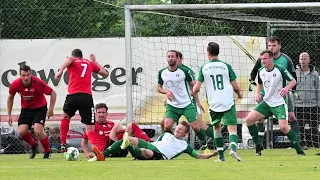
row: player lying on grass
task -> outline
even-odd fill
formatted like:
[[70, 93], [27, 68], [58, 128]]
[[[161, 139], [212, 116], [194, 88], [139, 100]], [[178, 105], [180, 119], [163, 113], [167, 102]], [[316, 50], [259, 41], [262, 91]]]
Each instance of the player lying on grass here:
[[182, 120], [176, 128], [174, 132], [174, 135], [170, 133], [166, 132], [161, 135], [156, 142], [149, 143], [149, 142], [143, 140], [136, 137], [132, 137], [125, 133], [123, 139], [115, 143], [106, 149], [103, 153], [97, 148], [93, 148], [94, 153], [95, 153], [97, 158], [93, 158], [88, 161], [98, 160], [99, 161], [104, 161], [106, 157], [108, 157], [112, 154], [118, 153], [120, 150], [126, 149], [130, 152], [135, 159], [142, 160], [167, 160], [175, 158], [183, 153], [187, 153], [191, 156], [197, 159], [208, 159], [212, 157], [217, 155], [216, 151], [212, 153], [208, 154], [200, 154], [195, 150], [183, 139], [190, 131], [190, 124]]
[[[103, 151], [115, 142], [122, 139], [123, 137], [124, 132], [127, 132], [130, 136], [134, 136], [142, 139], [146, 141], [150, 142], [150, 139], [143, 130], [140, 129], [139, 126], [133, 123], [128, 124], [125, 131], [124, 131], [123, 127], [119, 124], [116, 124], [111, 121], [107, 120], [108, 110], [108, 106], [104, 103], [103, 103], [96, 104], [95, 109], [96, 109], [95, 116], [96, 116], [95, 131], [97, 139], [96, 140], [96, 145], [99, 150], [99, 151]], [[87, 158], [91, 158], [95, 156], [89, 153], [88, 148], [88, 141], [89, 141], [87, 133], [85, 131], [81, 144], [82, 148]], [[114, 154], [110, 155], [110, 157], [126, 157], [128, 153], [128, 151], [126, 150], [122, 150]]]

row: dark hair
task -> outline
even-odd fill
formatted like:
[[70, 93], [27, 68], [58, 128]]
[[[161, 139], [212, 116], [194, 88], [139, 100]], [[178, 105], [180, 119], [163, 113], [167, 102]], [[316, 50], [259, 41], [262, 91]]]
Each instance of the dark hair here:
[[51, 127], [50, 130], [50, 134], [54, 133], [54, 132], [59, 134], [60, 132], [60, 128], [58, 127]]
[[208, 45], [207, 50], [208, 51], [210, 55], [214, 56], [218, 56], [219, 54], [219, 45], [218, 44], [214, 42], [210, 42]]
[[83, 56], [82, 51], [79, 49], [74, 49], [71, 54], [73, 56], [78, 58], [82, 58]]
[[168, 49], [167, 54], [170, 52], [174, 52], [176, 55], [177, 58], [178, 56], [178, 52], [175, 50], [169, 50]]
[[106, 104], [104, 103], [98, 103], [100, 104], [96, 104], [95, 107], [96, 111], [98, 109], [105, 108], [107, 112], [108, 110], [108, 108]]
[[183, 58], [183, 54], [179, 51], [176, 51], [177, 57], [179, 57], [181, 60]]
[[272, 59], [274, 57], [274, 53], [272, 51], [268, 50], [265, 50], [261, 52], [260, 55], [261, 56], [265, 54], [269, 54], [269, 55]]
[[269, 38], [267, 42], [276, 42], [280, 45], [281, 45], [281, 41], [280, 38], [276, 37], [277, 36], [273, 36]]
[[21, 71], [25, 71], [26, 72], [30, 71], [31, 73], [31, 69], [30, 66], [26, 65], [22, 65], [21, 67], [20, 65], [20, 74], [21, 72]]
[[178, 123], [186, 127], [186, 131], [184, 132], [188, 133], [190, 130], [190, 124], [189, 123], [185, 121], [180, 121], [182, 122]]

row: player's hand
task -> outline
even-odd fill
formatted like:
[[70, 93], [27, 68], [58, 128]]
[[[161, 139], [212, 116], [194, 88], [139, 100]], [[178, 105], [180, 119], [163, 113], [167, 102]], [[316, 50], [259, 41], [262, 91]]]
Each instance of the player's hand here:
[[260, 93], [256, 93], [255, 97], [255, 101], [258, 102], [260, 101], [261, 95]]
[[286, 96], [288, 94], [289, 90], [287, 88], [283, 88], [282, 90], [281, 88], [280, 95], [282, 96]]
[[92, 62], [96, 62], [96, 58], [94, 54], [90, 54], [90, 59]]
[[7, 119], [9, 126], [12, 126], [12, 117], [10, 116], [8, 116], [8, 121]]
[[63, 72], [59, 70], [55, 76], [56, 81], [57, 80], [61, 78]]
[[254, 80], [250, 80], [249, 78], [249, 91], [253, 91], [253, 86], [256, 86], [256, 82]]
[[243, 93], [240, 91], [238, 95], [238, 98], [241, 99], [243, 98]]
[[54, 116], [54, 114], [53, 109], [49, 109], [47, 113], [47, 117], [49, 118]]
[[167, 99], [170, 99], [168, 100], [172, 101], [174, 97], [172, 92], [171, 91], [167, 91], [166, 95]]
[[163, 104], [164, 102], [164, 106], [166, 106], [167, 102], [167, 98], [166, 100], [165, 98]]
[[88, 153], [87, 155], [86, 153], [86, 158], [90, 159], [94, 157], [95, 156], [90, 153]]
[[200, 102], [198, 102], [196, 103], [199, 108], [201, 109], [204, 114], [205, 112], [204, 108]]

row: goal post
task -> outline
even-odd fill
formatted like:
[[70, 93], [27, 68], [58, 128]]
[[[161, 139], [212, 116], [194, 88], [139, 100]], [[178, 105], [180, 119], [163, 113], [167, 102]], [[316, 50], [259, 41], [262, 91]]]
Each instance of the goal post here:
[[[320, 27], [316, 20], [317, 12], [320, 8], [320, 3], [257, 3], [235, 4], [174, 4], [152, 5], [125, 5], [125, 32], [126, 76], [127, 80], [126, 87], [126, 119], [127, 123], [134, 122], [141, 124], [159, 124], [165, 112], [164, 102], [163, 104], [164, 97], [157, 92], [157, 75], [158, 71], [167, 66], [166, 57], [166, 52], [170, 49], [181, 51], [184, 57], [183, 63], [193, 69], [197, 75], [200, 67], [207, 61], [206, 52], [206, 47], [209, 41], [216, 41], [220, 45], [221, 51], [221, 60], [225, 61], [232, 65], [238, 77], [237, 80], [245, 96], [242, 100], [236, 100], [237, 113], [241, 130], [241, 136], [247, 136], [242, 131], [246, 128], [241, 126], [247, 113], [254, 107], [254, 91], [248, 91], [248, 80], [253, 66], [261, 51], [266, 49], [266, 38], [272, 35], [273, 28], [281, 24], [286, 27], [291, 25], [302, 24], [302, 26], [311, 26]], [[209, 123], [209, 117], [204, 90], [205, 89], [201, 89], [200, 100], [205, 105], [206, 111], [203, 115], [204, 122]], [[132, 80], [132, 69], [142, 67], [143, 72], [136, 76]], [[304, 17], [298, 18], [290, 18], [286, 13], [290, 10]], [[248, 137], [241, 137], [243, 141], [243, 146], [251, 147]], [[273, 143], [273, 137], [268, 136], [266, 144]], [[314, 16], [309, 14], [309, 10], [311, 12], [315, 11]]]

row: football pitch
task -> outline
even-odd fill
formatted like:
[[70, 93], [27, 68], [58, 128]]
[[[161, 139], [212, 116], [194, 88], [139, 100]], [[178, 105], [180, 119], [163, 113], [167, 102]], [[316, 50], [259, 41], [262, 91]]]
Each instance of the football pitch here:
[[161, 180], [174, 179], [190, 180], [201, 179], [209, 180], [210, 179], [244, 179], [248, 180], [253, 179], [266, 179], [270, 180], [281, 179], [289, 180], [296, 179], [300, 179], [311, 180], [320, 178], [320, 156], [315, 156], [316, 152], [320, 151], [319, 149], [312, 149], [305, 151], [308, 156], [302, 157], [297, 157], [293, 149], [281, 149], [267, 150], [263, 151], [264, 155], [260, 157], [255, 156], [253, 150], [238, 150], [244, 162], [236, 162], [227, 155], [226, 162], [213, 162], [217, 157], [206, 160], [197, 160], [185, 155], [173, 160], [161, 161], [144, 161], [132, 160], [131, 157], [123, 158], [109, 158], [102, 162], [88, 162], [81, 153], [79, 161], [66, 161], [62, 154], [52, 154], [51, 159], [42, 159], [42, 155], [38, 154], [35, 159], [28, 159], [28, 154], [18, 155], [0, 155], [0, 179], [5, 180], [36, 180], [41, 179], [68, 180], [88, 180], [113, 179], [111, 180], [132, 179], [136, 180], [145, 179], [157, 179]]

